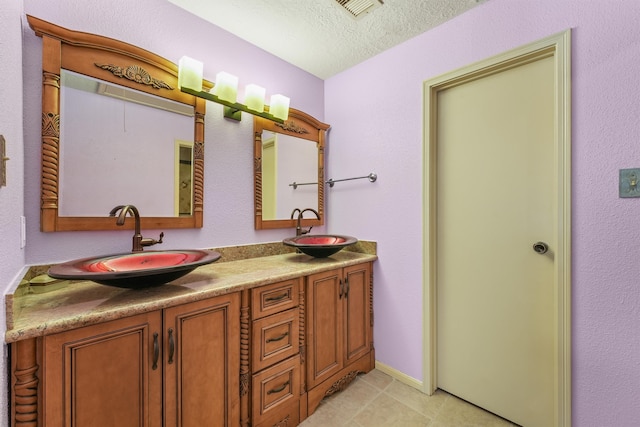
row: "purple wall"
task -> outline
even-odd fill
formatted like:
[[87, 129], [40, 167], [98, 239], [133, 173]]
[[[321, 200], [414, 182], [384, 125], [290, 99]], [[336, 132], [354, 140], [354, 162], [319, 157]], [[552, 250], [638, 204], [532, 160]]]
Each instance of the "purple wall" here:
[[[21, 18], [22, 6], [21, 2], [0, 2], [0, 76], [0, 133], [6, 139], [6, 156], [10, 159], [6, 164], [7, 186], [0, 189], [0, 290], [2, 294], [20, 275], [25, 262], [25, 251], [21, 248], [20, 219], [24, 212], [24, 178], [22, 107], [22, 79]], [[3, 350], [0, 363], [0, 426], [7, 426], [8, 396], [6, 384], [8, 384], [6, 351]], [[0, 333], [5, 331], [5, 309], [0, 311]]]
[[375, 171], [380, 178], [375, 184], [361, 183], [328, 190], [329, 230], [378, 241], [379, 261], [375, 266], [376, 359], [420, 381], [423, 377], [422, 368], [422, 207], [423, 81], [446, 72], [571, 28], [572, 32], [572, 145], [573, 237], [572, 324], [573, 426], [639, 426], [640, 410], [640, 264], [634, 260], [640, 257], [640, 199], [618, 199], [617, 181], [619, 168], [640, 167], [640, 25], [640, 3], [636, 0], [599, 1], [537, 0], [490, 0], [459, 17], [325, 81], [326, 122], [333, 124], [328, 159], [329, 177], [355, 176]]

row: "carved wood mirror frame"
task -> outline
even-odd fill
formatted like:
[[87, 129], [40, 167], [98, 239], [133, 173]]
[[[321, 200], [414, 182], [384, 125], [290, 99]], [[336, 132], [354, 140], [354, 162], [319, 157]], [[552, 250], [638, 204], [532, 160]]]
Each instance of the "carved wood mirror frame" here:
[[[263, 218], [262, 181], [262, 134], [264, 130], [316, 142], [318, 153], [318, 201], [317, 205], [320, 219], [304, 218], [300, 224], [305, 227], [323, 225], [325, 220], [324, 209], [324, 161], [325, 135], [330, 126], [299, 110], [290, 108], [288, 119], [282, 124], [271, 121], [254, 115], [254, 194], [255, 216], [255, 229], [272, 229], [296, 227], [296, 219], [278, 219], [268, 220]], [[301, 210], [308, 206], [299, 206]]]
[[[193, 106], [195, 114], [194, 131], [193, 207], [191, 216], [169, 217], [141, 217], [141, 226], [148, 229], [171, 228], [201, 228], [203, 224], [204, 131], [205, 100], [193, 96], [180, 91], [177, 84], [178, 68], [176, 64], [141, 48], [116, 40], [93, 34], [69, 30], [28, 15], [29, 24], [38, 37], [42, 37], [42, 59], [43, 75], [42, 98], [42, 165], [41, 188], [41, 232], [60, 231], [116, 230], [116, 221], [105, 212], [105, 217], [59, 216], [59, 169], [60, 137], [60, 82], [61, 68]], [[205, 82], [205, 90], [209, 90], [212, 84]], [[127, 224], [133, 224], [133, 218], [127, 218]], [[100, 154], [99, 147], [96, 147], [96, 155]]]

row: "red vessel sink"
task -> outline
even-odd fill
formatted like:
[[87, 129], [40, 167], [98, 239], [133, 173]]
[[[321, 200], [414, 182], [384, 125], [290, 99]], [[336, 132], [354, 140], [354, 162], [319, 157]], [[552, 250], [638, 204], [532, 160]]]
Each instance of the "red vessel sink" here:
[[306, 254], [314, 257], [321, 258], [327, 257], [336, 253], [346, 247], [354, 244], [358, 241], [355, 237], [340, 235], [301, 235], [303, 236], [292, 237], [284, 239], [283, 244], [294, 247]]
[[49, 276], [62, 279], [81, 280], [88, 280], [107, 285], [126, 288], [138, 288], [165, 284], [189, 273], [199, 266], [211, 263], [219, 259], [221, 255], [216, 251], [204, 250], [167, 250], [165, 251], [148, 251], [109, 255], [79, 259], [52, 266], [48, 272]]

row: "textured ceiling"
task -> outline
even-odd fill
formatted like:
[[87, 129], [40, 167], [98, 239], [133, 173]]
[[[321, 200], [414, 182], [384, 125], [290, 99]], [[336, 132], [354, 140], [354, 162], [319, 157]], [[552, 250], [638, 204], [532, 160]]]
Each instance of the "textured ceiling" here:
[[387, 49], [401, 43], [462, 13], [487, 0], [384, 0], [384, 4], [355, 20], [334, 0], [168, 0], [172, 3], [309, 72], [324, 80]]

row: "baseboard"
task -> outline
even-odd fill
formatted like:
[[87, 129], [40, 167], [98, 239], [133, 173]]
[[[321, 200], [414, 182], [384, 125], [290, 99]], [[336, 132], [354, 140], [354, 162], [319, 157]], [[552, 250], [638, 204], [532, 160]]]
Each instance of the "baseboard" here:
[[418, 380], [403, 373], [383, 363], [376, 360], [375, 364], [375, 368], [399, 381], [424, 393], [424, 388], [423, 382]]

